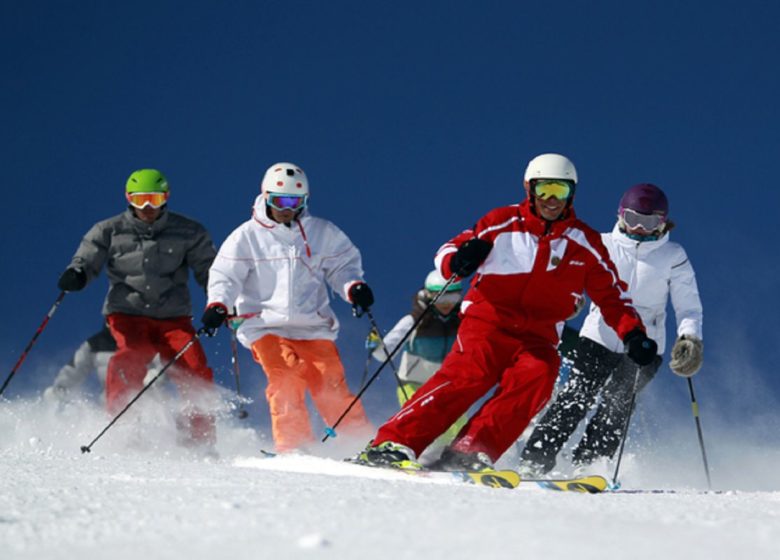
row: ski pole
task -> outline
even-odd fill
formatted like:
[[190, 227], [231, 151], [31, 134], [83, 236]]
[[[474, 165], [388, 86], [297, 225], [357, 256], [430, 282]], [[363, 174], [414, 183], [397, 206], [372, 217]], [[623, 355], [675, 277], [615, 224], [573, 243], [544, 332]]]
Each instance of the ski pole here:
[[81, 446], [81, 453], [87, 453], [91, 452], [91, 448], [108, 430], [141, 396], [145, 392], [164, 374], [166, 370], [172, 366], [196, 341], [203, 333], [207, 334], [210, 332], [204, 328], [200, 328], [191, 338], [182, 349], [178, 351], [172, 359], [160, 369], [158, 373], [145, 385], [141, 389], [109, 423], [88, 445]]
[[381, 337], [372, 327], [366, 339], [365, 344], [367, 355], [360, 385], [361, 389], [365, 384], [368, 376], [368, 372], [373, 356], [373, 352], [381, 342]]
[[[400, 378], [397, 369], [391, 359], [390, 361], [390, 365], [399, 388], [407, 401], [409, 400], [409, 396], [407, 392], [406, 388], [403, 382]], [[381, 332], [370, 310], [366, 310], [366, 313], [368, 316], [373, 329], [379, 334], [380, 338], [382, 337]], [[386, 347], [382, 342], [381, 346], [384, 352], [386, 359], [390, 357]]]
[[625, 421], [615, 469], [612, 480], [612, 487], [617, 489], [618, 485], [617, 481], [623, 453], [628, 434], [631, 419], [636, 400], [637, 389], [640, 372], [641, 367], [637, 367], [633, 387], [629, 410]]
[[237, 332], [236, 334], [237, 327], [233, 329], [232, 325], [229, 325], [231, 333], [231, 358], [236, 388], [236, 392], [239, 398], [239, 409], [237, 415], [239, 419], [244, 419], [248, 417], [248, 412], [244, 409], [244, 405], [241, 399], [240, 376], [240, 369], [238, 355]]
[[457, 276], [453, 274], [443, 287], [428, 304], [407, 332], [388, 355], [368, 381], [360, 390], [333, 425], [325, 429], [325, 435], [321, 441], [324, 442], [330, 437], [336, 437], [335, 429], [341, 422], [368, 388], [375, 380], [384, 368], [406, 341], [411, 334], [417, 327], [426, 315], [435, 304], [441, 295], [445, 293], [447, 288], [454, 282]]
[[703, 463], [708, 485], [708, 489], [712, 490], [711, 478], [708, 463], [702, 432], [701, 424], [699, 414], [699, 408], [695, 397], [693, 385], [691, 377], [687, 377], [688, 386], [691, 399], [693, 413], [697, 430], [700, 447], [702, 455]]
[[54, 314], [62, 301], [66, 295], [66, 291], [61, 291], [56, 300], [48, 312], [43, 321], [26, 347], [18, 360], [0, 388], [0, 396], [4, 392], [7, 386], [18, 370], [37, 339], [45, 328], [48, 322]]

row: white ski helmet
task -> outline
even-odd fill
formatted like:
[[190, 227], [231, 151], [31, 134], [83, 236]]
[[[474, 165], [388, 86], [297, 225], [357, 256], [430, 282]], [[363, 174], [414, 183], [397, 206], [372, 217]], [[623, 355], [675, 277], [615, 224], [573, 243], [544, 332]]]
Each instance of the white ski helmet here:
[[[432, 293], [437, 293], [442, 291], [447, 282], [447, 280], [436, 270], [430, 271], [426, 277], [424, 286], [426, 290]], [[446, 292], [461, 291], [462, 289], [461, 281], [455, 281], [447, 286]]]
[[577, 172], [573, 163], [567, 158], [559, 154], [551, 153], [546, 153], [533, 158], [529, 163], [526, 169], [523, 181], [528, 182], [534, 179], [562, 179], [572, 181], [577, 184]]
[[301, 168], [294, 164], [285, 162], [281, 162], [273, 165], [266, 171], [261, 183], [261, 191], [263, 194], [268, 193], [303, 196], [309, 195], [309, 186], [308, 181], [304, 172]]

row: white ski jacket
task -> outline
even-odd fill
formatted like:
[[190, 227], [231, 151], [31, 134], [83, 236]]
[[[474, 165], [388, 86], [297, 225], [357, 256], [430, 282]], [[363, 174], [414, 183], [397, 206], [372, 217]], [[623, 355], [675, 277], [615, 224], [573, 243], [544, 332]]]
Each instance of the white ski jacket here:
[[232, 312], [233, 305], [244, 320], [237, 332], [238, 340], [249, 349], [256, 340], [267, 334], [275, 334], [286, 338], [304, 340], [324, 339], [336, 340], [339, 323], [329, 304], [328, 286], [347, 302], [350, 286], [364, 280], [360, 253], [345, 234], [330, 221], [309, 215], [307, 209], [288, 227], [267, 217], [262, 195], [257, 197], [252, 218], [235, 229], [223, 243], [209, 272], [208, 303], [222, 303]]
[[[683, 247], [677, 243], [670, 241], [668, 233], [655, 241], [637, 242], [622, 232], [616, 224], [612, 232], [602, 234], [602, 240], [618, 270], [621, 279], [629, 285], [629, 292], [647, 330], [647, 335], [657, 343], [659, 355], [663, 355], [665, 348], [666, 306], [670, 296], [677, 324], [677, 336], [689, 334], [702, 340], [702, 308], [694, 270]], [[614, 352], [624, 352], [623, 344], [614, 331], [605, 322], [598, 307], [592, 303], [579, 335], [589, 338]]]

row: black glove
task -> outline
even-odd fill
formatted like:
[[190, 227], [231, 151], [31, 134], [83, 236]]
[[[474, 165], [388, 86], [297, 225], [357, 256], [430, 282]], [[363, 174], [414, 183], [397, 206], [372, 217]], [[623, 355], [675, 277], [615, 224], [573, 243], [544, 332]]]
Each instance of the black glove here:
[[640, 366], [645, 366], [650, 364], [656, 357], [658, 348], [655, 341], [647, 337], [645, 333], [637, 328], [628, 333], [623, 340], [628, 355], [634, 362]]
[[375, 300], [371, 288], [364, 282], [354, 284], [349, 290], [348, 295], [358, 316], [367, 311], [373, 304]]
[[228, 315], [228, 310], [226, 306], [220, 303], [213, 303], [207, 307], [201, 319], [203, 327], [209, 336], [213, 335], [214, 331], [223, 325]]
[[61, 290], [69, 292], [79, 291], [85, 287], [87, 282], [87, 277], [83, 270], [78, 268], [67, 268], [60, 277], [58, 281], [58, 286]]
[[485, 260], [492, 249], [493, 244], [487, 241], [476, 238], [472, 238], [459, 247], [457, 251], [450, 260], [450, 266], [451, 272], [461, 277], [466, 277], [472, 274], [482, 263]]

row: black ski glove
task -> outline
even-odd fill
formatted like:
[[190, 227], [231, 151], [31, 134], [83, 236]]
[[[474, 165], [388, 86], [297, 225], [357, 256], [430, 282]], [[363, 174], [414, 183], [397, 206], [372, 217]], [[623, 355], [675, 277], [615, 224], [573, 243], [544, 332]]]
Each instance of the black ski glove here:
[[61, 290], [69, 292], [79, 291], [85, 287], [87, 282], [86, 275], [82, 269], [76, 268], [67, 268], [60, 277], [58, 281], [58, 286]]
[[368, 310], [373, 304], [375, 300], [371, 289], [364, 281], [353, 285], [349, 290], [348, 296], [358, 317]]
[[650, 364], [656, 357], [658, 348], [656, 342], [648, 337], [643, 331], [637, 328], [628, 333], [623, 340], [628, 355], [638, 366], [645, 366]]
[[492, 249], [493, 244], [487, 241], [476, 238], [472, 238], [459, 247], [457, 251], [450, 260], [450, 268], [453, 273], [460, 277], [467, 277], [477, 270], [477, 269], [487, 257]]
[[228, 310], [226, 306], [220, 303], [213, 303], [207, 307], [201, 319], [203, 327], [209, 336], [213, 336], [214, 332], [224, 323], [228, 315]]

